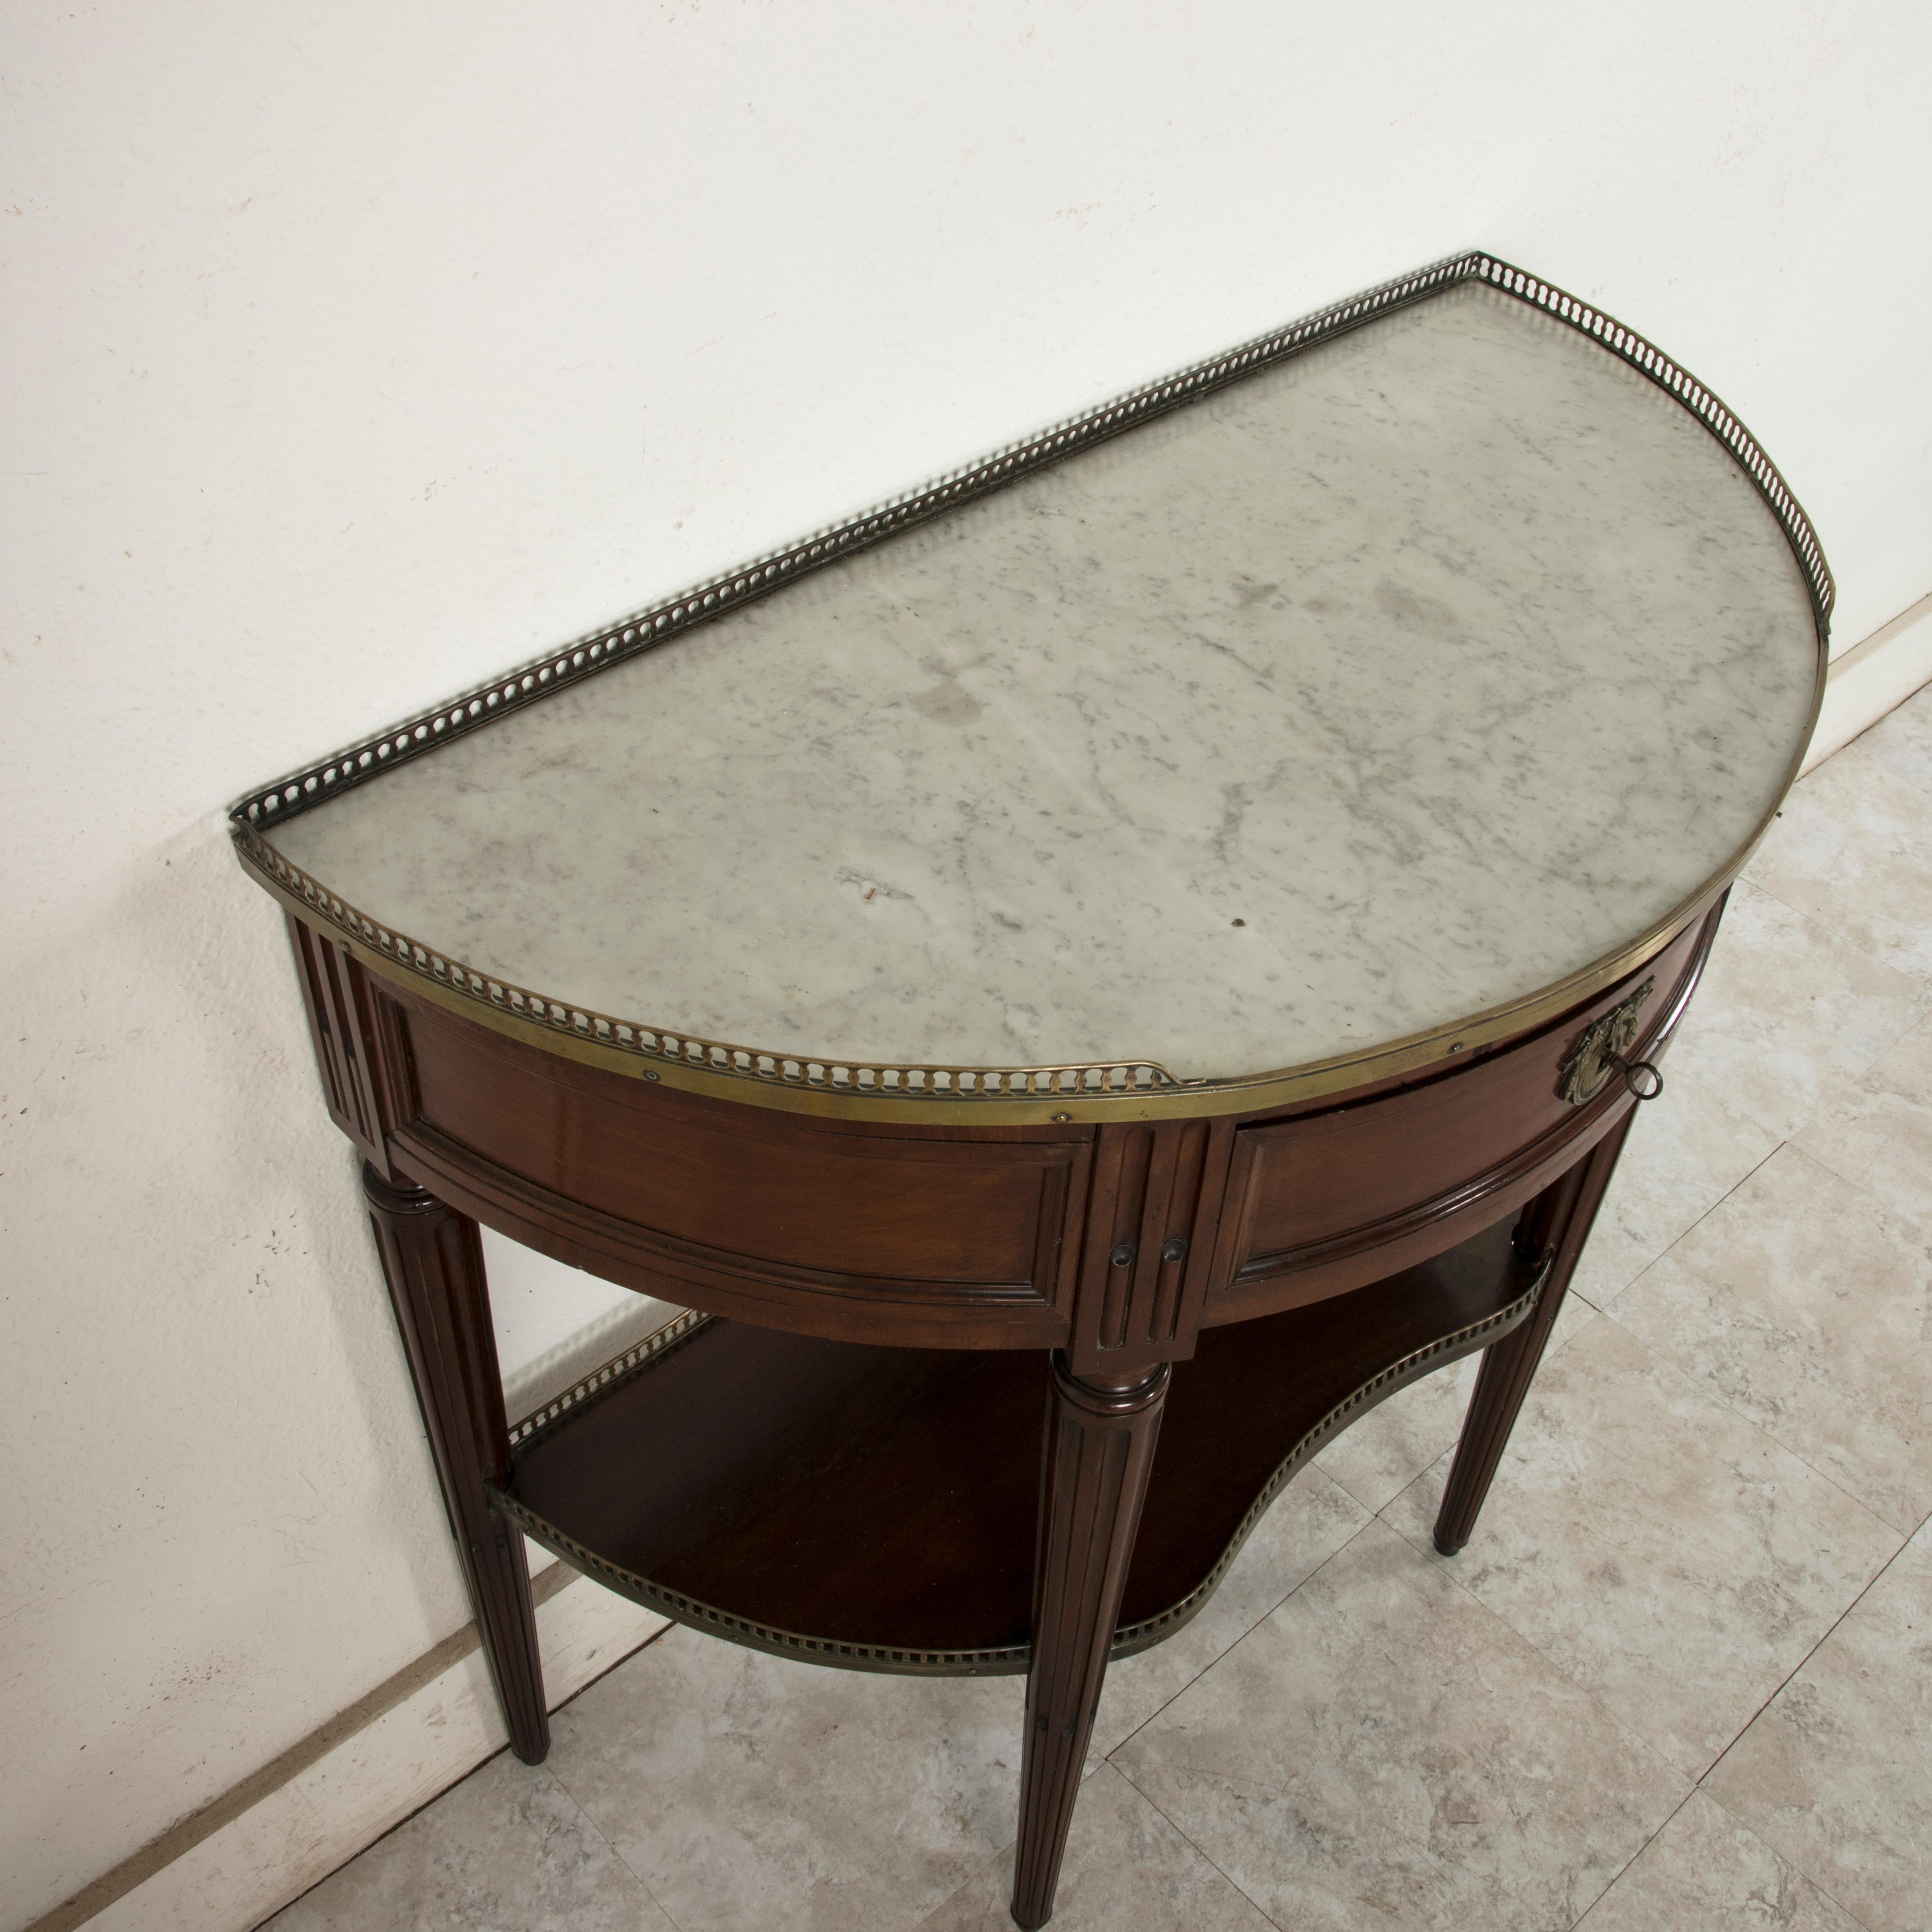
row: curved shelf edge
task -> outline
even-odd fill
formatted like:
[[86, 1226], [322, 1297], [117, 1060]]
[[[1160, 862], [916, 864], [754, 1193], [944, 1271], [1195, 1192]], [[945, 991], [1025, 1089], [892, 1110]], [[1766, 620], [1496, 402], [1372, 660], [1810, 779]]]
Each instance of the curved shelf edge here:
[[736, 1615], [639, 1576], [584, 1547], [502, 1490], [490, 1490], [492, 1506], [550, 1552], [619, 1594], [671, 1620], [752, 1649], [831, 1667], [904, 1675], [956, 1676], [1024, 1674], [1030, 1664], [1030, 1646], [1020, 1645], [981, 1650], [924, 1651], [806, 1636]]
[[[752, 1649], [834, 1668], [910, 1676], [971, 1676], [1024, 1674], [1031, 1661], [1029, 1643], [946, 1649], [887, 1645], [794, 1631], [705, 1601], [637, 1573], [588, 1547], [506, 1490], [491, 1489], [492, 1506], [554, 1555], [627, 1598], [670, 1619]], [[1533, 1312], [1548, 1277], [1550, 1257], [1545, 1256], [1528, 1284], [1502, 1306], [1406, 1352], [1356, 1387], [1297, 1438], [1256, 1496], [1204, 1577], [1168, 1607], [1119, 1627], [1109, 1654], [1118, 1660], [1153, 1648], [1183, 1629], [1210, 1600], [1248, 1539], [1294, 1477], [1327, 1443], [1396, 1391], [1463, 1355], [1490, 1346], [1521, 1325]], [[537, 1443], [594, 1403], [668, 1358], [717, 1318], [686, 1318], [633, 1352], [636, 1360], [615, 1372], [601, 1370], [514, 1431], [520, 1450]], [[1510, 1267], [1522, 1268], [1512, 1249]]]
[[1548, 1276], [1553, 1256], [1545, 1256], [1528, 1287], [1501, 1310], [1402, 1358], [1356, 1390], [1300, 1438], [1257, 1497], [1207, 1578], [1184, 1598], [1167, 1610], [1117, 1630], [1110, 1654], [1116, 1660], [1150, 1648], [1182, 1629], [1210, 1600], [1249, 1538], [1294, 1475], [1332, 1438], [1399, 1390], [1467, 1354], [1489, 1347], [1522, 1324], [1533, 1312]]

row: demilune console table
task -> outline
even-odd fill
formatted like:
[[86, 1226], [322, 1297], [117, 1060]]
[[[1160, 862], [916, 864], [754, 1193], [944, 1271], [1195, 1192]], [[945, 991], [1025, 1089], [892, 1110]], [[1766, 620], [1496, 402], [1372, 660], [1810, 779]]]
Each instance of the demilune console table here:
[[[1435, 1534], [1447, 1552], [1468, 1539], [1634, 1114], [1700, 977], [1730, 884], [1795, 776], [1821, 698], [1831, 581], [1814, 533], [1776, 470], [1722, 402], [1622, 323], [1492, 256], [1466, 254], [1188, 369], [633, 616], [242, 800], [232, 816], [242, 860], [286, 908], [330, 1112], [360, 1150], [376, 1234], [485, 1650], [516, 1752], [535, 1762], [549, 1739], [522, 1532], [637, 1601], [715, 1636], [804, 1661], [869, 1671], [1028, 1676], [1015, 1919], [1046, 1921], [1105, 1669], [1184, 1625], [1299, 1465], [1386, 1394], [1464, 1352], [1486, 1354]], [[477, 1225], [692, 1312], [512, 1427], [497, 1370]]]

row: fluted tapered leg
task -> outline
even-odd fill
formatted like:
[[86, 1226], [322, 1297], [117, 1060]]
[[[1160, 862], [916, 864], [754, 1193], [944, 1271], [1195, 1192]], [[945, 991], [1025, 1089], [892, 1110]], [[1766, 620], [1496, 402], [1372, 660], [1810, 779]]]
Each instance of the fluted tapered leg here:
[[1038, 1928], [1048, 1918], [1147, 1486], [1169, 1372], [1165, 1364], [1117, 1384], [1078, 1378], [1058, 1352], [1052, 1358], [1034, 1596], [1031, 1664], [1028, 1686], [1018, 1838], [1012, 1916], [1022, 1928]]
[[1454, 1556], [1466, 1545], [1546, 1346], [1636, 1111], [1633, 1106], [1584, 1158], [1529, 1204], [1516, 1233], [1518, 1254], [1532, 1268], [1550, 1257], [1550, 1269], [1531, 1318], [1486, 1352], [1433, 1532], [1436, 1546], [1444, 1556]]
[[365, 1165], [362, 1180], [388, 1286], [486, 1658], [514, 1750], [526, 1763], [542, 1761], [550, 1742], [531, 1586], [520, 1532], [489, 1507], [487, 1485], [506, 1482], [511, 1471], [508, 1432], [477, 1224], [424, 1190], [406, 1183], [393, 1186]]

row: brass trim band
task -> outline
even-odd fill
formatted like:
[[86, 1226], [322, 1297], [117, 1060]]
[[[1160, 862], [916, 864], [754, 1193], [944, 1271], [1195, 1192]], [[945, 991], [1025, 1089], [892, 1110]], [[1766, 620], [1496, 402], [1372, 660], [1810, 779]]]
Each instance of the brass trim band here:
[[[1442, 1028], [1328, 1060], [1240, 1076], [1181, 1082], [1150, 1060], [1126, 1060], [1089, 1069], [861, 1068], [667, 1035], [504, 987], [367, 921], [245, 833], [237, 844], [261, 884], [300, 920], [326, 926], [373, 974], [392, 986], [522, 1043], [580, 1064], [718, 1098], [806, 1115], [912, 1124], [1037, 1125], [1216, 1116], [1258, 1112], [1362, 1086], [1453, 1059], [1540, 1026], [1615, 984], [1661, 952], [1734, 877], [1757, 841], [1665, 919], [1624, 947], [1540, 992]], [[860, 1082], [856, 1072], [943, 1075], [959, 1084], [925, 1088]], [[1101, 1078], [1124, 1069], [1149, 1077], [1103, 1086]], [[675, 1041], [670, 1051], [638, 1037]], [[526, 1003], [522, 1011], [508, 1004], [511, 993]], [[1091, 1085], [1072, 1084], [1090, 1073]]]

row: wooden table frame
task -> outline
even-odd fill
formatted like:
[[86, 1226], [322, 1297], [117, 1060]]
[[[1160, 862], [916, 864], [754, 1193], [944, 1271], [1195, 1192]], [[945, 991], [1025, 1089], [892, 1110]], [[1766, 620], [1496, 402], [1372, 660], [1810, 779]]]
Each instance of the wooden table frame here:
[[[1046, 1922], [1108, 1661], [1173, 1634], [1201, 1606], [1268, 1500], [1312, 1450], [1408, 1379], [1479, 1347], [1485, 1356], [1435, 1532], [1445, 1553], [1468, 1540], [1608, 1184], [1636, 1108], [1629, 1069], [1666, 1048], [1702, 970], [1724, 904], [1717, 894], [1618, 982], [1556, 1019], [1449, 1062], [1256, 1114], [1000, 1126], [962, 1105], [956, 1126], [808, 1119], [581, 1065], [457, 1014], [292, 912], [289, 922], [330, 1113], [362, 1154], [370, 1217], [485, 1654], [517, 1755], [538, 1762], [550, 1742], [524, 1530], [642, 1602], [729, 1640], [824, 1664], [925, 1673], [1025, 1670], [1028, 1682], [1013, 1918], [1024, 1928]], [[647, 1362], [513, 1444], [498, 1371], [478, 1223], [576, 1267], [718, 1317], [661, 1366]], [[871, 1574], [761, 1568], [754, 1472], [787, 1466], [740, 1441], [782, 1413], [785, 1444], [824, 1442], [839, 1472], [796, 1503], [808, 1525], [866, 1511], [902, 1556]], [[838, 1417], [881, 1418], [912, 1480], [944, 1486], [966, 1529], [922, 1546], [963, 1570], [935, 1604], [907, 1571], [921, 1536]], [[1269, 1472], [1246, 1502], [1160, 1503], [1160, 1535], [1138, 1536], [1170, 1412], [1180, 1476], [1238, 1462]], [[985, 1426], [986, 1494], [958, 1474], [956, 1431], [1018, 1400], [1045, 1409], [1038, 1444]], [[742, 1580], [751, 1601], [715, 1604], [679, 1576]], [[1030, 1481], [1034, 1520], [1010, 1532], [981, 1507], [996, 1490], [1005, 1519]], [[1194, 1376], [1216, 1378], [1217, 1414], [1175, 1408]], [[613, 1442], [628, 1445], [627, 1496], [597, 1486]], [[706, 1541], [692, 1526], [724, 1507], [737, 1526]], [[1595, 1042], [1595, 1086], [1579, 1094], [1577, 1057]], [[1012, 1571], [1030, 1543], [1030, 1591], [1021, 1605]], [[1256, 1340], [1237, 1352], [1214, 1339], [1238, 1323]], [[638, 1466], [669, 1500], [636, 1501]], [[714, 1386], [772, 1392], [769, 1400], [721, 1399]]]

